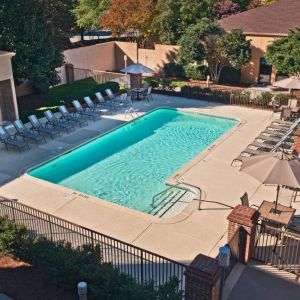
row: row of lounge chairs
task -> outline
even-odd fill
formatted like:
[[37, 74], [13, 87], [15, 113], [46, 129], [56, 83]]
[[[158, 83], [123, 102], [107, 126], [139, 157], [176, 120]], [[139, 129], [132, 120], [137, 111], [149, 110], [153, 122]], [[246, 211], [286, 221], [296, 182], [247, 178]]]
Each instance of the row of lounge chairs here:
[[278, 148], [287, 149], [291, 148], [292, 143], [293, 139], [292, 134], [299, 124], [299, 119], [294, 122], [278, 120], [273, 121], [269, 126], [255, 138], [253, 142], [248, 145], [236, 158], [234, 158], [231, 164], [232, 166], [236, 162], [242, 162], [244, 158], [272, 151]]
[[84, 108], [77, 99], [72, 102], [76, 113], [72, 113], [63, 105], [58, 108], [61, 116], [57, 117], [51, 110], [47, 110], [43, 113], [46, 119], [46, 123], [43, 125], [36, 115], [31, 115], [27, 118], [32, 126], [28, 129], [21, 120], [17, 120], [12, 123], [15, 129], [15, 134], [11, 135], [4, 126], [0, 126], [0, 142], [4, 144], [7, 151], [9, 146], [16, 148], [20, 151], [30, 149], [28, 142], [32, 142], [37, 144], [46, 143], [45, 135], [52, 138], [59, 136], [61, 131], [71, 132], [75, 130], [75, 125], [82, 126], [86, 124], [87, 126], [87, 119], [91, 117], [94, 121], [99, 118], [104, 113], [103, 109], [108, 108], [112, 110], [118, 109], [120, 107], [126, 107], [131, 101], [126, 98], [119, 97], [114, 95], [111, 90], [105, 90], [110, 100], [105, 100], [100, 92], [94, 93], [98, 102], [95, 104], [89, 96], [83, 98], [88, 108]]

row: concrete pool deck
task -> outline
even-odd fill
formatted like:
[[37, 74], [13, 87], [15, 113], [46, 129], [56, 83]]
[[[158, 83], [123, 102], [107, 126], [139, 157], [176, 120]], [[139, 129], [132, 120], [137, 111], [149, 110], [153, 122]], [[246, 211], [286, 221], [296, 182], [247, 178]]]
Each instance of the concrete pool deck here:
[[[232, 160], [274, 119], [279, 117], [269, 111], [257, 110], [234, 106], [229, 106], [202, 101], [154, 95], [154, 101], [149, 104], [145, 102], [134, 103], [134, 107], [142, 113], [157, 107], [166, 106], [180, 108], [185, 110], [235, 118], [243, 121], [243, 125], [238, 127], [231, 134], [181, 175], [182, 180], [189, 184], [199, 186], [203, 191], [205, 202], [201, 206], [201, 211], [197, 210], [198, 201], [191, 202], [181, 215], [168, 219], [161, 219], [136, 211], [46, 182], [22, 174], [29, 168], [78, 145], [125, 122], [131, 120], [128, 116], [126, 121], [124, 112], [104, 116], [101, 121], [91, 122], [87, 126], [67, 135], [63, 136], [38, 147], [33, 146], [31, 151], [22, 153], [0, 151], [0, 196], [16, 199], [20, 202], [81, 225], [179, 261], [188, 262], [200, 253], [212, 256], [216, 256], [219, 246], [226, 244], [227, 216], [233, 206], [240, 203], [240, 197], [246, 190], [250, 198], [250, 203], [258, 205], [264, 200], [274, 200], [276, 191], [274, 187], [265, 187], [246, 174], [239, 172], [239, 168], [230, 166]], [[280, 195], [280, 203], [289, 205], [291, 192], [283, 189]], [[300, 201], [293, 204], [299, 215], [300, 207]]]

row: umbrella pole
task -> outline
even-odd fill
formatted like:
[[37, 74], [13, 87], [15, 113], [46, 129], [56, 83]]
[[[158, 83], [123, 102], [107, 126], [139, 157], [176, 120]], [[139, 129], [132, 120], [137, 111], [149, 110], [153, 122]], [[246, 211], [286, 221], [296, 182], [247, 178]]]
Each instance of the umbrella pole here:
[[278, 199], [279, 197], [280, 186], [278, 184], [277, 187], [277, 191], [275, 205], [274, 213], [277, 214]]

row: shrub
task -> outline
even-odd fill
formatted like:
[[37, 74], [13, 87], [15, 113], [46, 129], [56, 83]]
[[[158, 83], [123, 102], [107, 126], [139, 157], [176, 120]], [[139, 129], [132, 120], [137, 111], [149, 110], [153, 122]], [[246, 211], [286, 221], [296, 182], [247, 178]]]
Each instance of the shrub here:
[[69, 243], [61, 241], [59, 242], [53, 242], [40, 237], [30, 238], [25, 227], [17, 225], [5, 218], [0, 218], [0, 251], [6, 253], [11, 254], [39, 269], [43, 276], [60, 286], [75, 290], [76, 284], [80, 281], [87, 281], [89, 290], [89, 299], [118, 300], [137, 300], [141, 299], [148, 300], [165, 300], [169, 299], [176, 300], [182, 299], [181, 293], [177, 291], [179, 282], [177, 278], [171, 278], [170, 281], [156, 290], [153, 283], [143, 285], [139, 284], [133, 279], [125, 274], [121, 273], [109, 263], [103, 263], [101, 253], [100, 246], [85, 245], [75, 248]]
[[151, 77], [145, 77], [143, 81], [148, 83], [151, 87], [155, 88], [159, 87], [160, 81], [160, 79], [159, 78]]
[[289, 95], [291, 94], [285, 94], [281, 93], [279, 94], [275, 94], [274, 99], [280, 106], [282, 105], [286, 105], [288, 104], [288, 100], [295, 97], [296, 96]]
[[241, 71], [236, 69], [235, 68], [226, 66], [222, 69], [219, 80], [219, 83], [226, 84], [236, 84], [240, 83], [241, 77]]
[[185, 73], [183, 67], [181, 65], [174, 63], [168, 63], [164, 65], [164, 75], [167, 77], [174, 77], [183, 78], [185, 77]]
[[267, 92], [262, 92], [258, 99], [259, 103], [266, 105], [270, 105], [268, 104], [272, 101], [273, 95], [272, 93], [265, 91]]
[[188, 79], [189, 78], [196, 80], [206, 80], [207, 75], [208, 75], [207, 71], [207, 67], [205, 66], [201, 66], [190, 64], [186, 64], [188, 65], [184, 66], [185, 75]]

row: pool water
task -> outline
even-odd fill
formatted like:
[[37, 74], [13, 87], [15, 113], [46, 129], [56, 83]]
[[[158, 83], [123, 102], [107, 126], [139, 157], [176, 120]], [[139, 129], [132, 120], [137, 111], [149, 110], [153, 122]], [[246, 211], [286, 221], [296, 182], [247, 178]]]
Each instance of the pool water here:
[[165, 181], [169, 177], [196, 155], [237, 124], [236, 120], [198, 114], [182, 112], [174, 109], [157, 109], [102, 136], [30, 171], [29, 175], [66, 187], [134, 209], [144, 212], [150, 212], [153, 196], [166, 188]]

